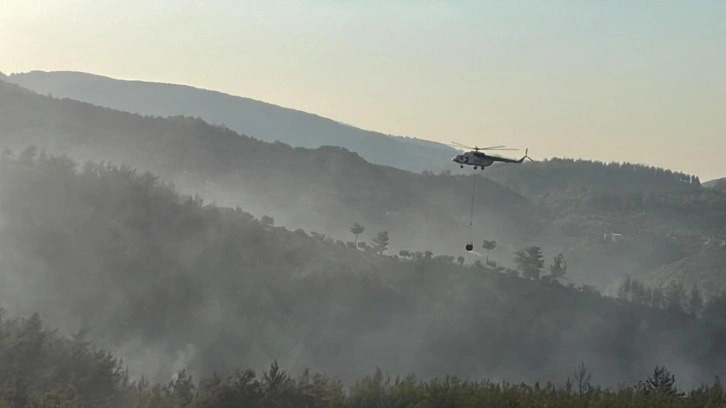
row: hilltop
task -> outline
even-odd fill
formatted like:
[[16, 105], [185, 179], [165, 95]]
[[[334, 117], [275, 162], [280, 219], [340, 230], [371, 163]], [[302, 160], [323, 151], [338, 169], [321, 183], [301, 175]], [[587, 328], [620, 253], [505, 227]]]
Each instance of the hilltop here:
[[327, 145], [340, 146], [357, 153], [366, 160], [372, 163], [418, 172], [425, 170], [439, 171], [448, 168], [447, 160], [456, 154], [456, 150], [443, 144], [410, 137], [395, 136], [361, 129], [313, 114], [252, 99], [184, 85], [139, 81], [122, 80], [81, 72], [54, 72], [33, 71], [8, 75], [7, 80], [44, 95], [49, 94], [59, 97], [64, 97], [118, 110], [154, 116], [186, 116], [199, 117], [210, 123], [223, 124], [231, 129], [268, 142], [278, 141], [296, 147], [316, 148]]
[[711, 188], [713, 188], [726, 191], [726, 177], [722, 178], [711, 180], [702, 184], [705, 186]]

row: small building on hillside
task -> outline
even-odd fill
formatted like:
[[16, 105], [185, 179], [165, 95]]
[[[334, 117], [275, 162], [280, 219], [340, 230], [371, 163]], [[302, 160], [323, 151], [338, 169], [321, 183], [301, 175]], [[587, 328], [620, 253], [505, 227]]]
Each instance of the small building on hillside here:
[[603, 234], [603, 239], [604, 241], [608, 241], [614, 243], [616, 243], [624, 239], [625, 239], [624, 235], [620, 233], [611, 232], [607, 232]]

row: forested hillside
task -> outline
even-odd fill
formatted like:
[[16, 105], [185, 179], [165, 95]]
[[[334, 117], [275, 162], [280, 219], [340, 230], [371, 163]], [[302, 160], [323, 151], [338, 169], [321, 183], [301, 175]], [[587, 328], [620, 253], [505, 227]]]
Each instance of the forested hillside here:
[[[348, 230], [355, 221], [366, 227], [365, 235], [372, 237], [384, 229], [390, 233], [392, 247], [402, 249], [460, 250], [471, 237], [469, 223], [473, 176], [454, 177], [428, 174], [416, 174], [392, 168], [373, 165], [352, 152], [336, 147], [313, 149], [294, 148], [282, 143], [267, 143], [188, 117], [165, 118], [147, 117], [107, 109], [76, 101], [55, 99], [38, 95], [11, 84], [0, 84], [0, 144], [20, 148], [32, 144], [50, 151], [66, 153], [77, 159], [110, 160], [157, 173], [186, 191], [197, 191], [222, 205], [242, 205], [252, 213], [269, 215], [282, 225], [312, 229], [339, 237], [352, 237]], [[535, 209], [526, 199], [482, 177], [477, 177], [474, 220], [479, 229], [485, 228], [487, 236], [495, 236], [502, 244], [522, 241], [536, 233], [540, 227]], [[476, 238], [483, 237], [484, 232], [479, 231]]]
[[640, 279], [650, 286], [657, 287], [665, 286], [671, 282], [678, 282], [687, 287], [695, 285], [707, 294], [719, 293], [726, 290], [726, 239], [714, 239], [706, 242], [699, 252], [686, 256], [671, 263], [662, 266], [644, 275]]
[[[487, 177], [523, 195], [533, 202], [548, 219], [546, 231], [542, 239], [568, 253], [574, 267], [580, 269], [582, 265], [590, 265], [591, 274], [579, 277], [600, 286], [607, 285], [615, 275], [649, 275], [648, 282], [657, 285], [667, 285], [673, 278], [697, 283], [703, 288], [719, 290], [726, 287], [726, 279], [719, 278], [718, 270], [711, 270], [712, 265], [726, 263], [726, 251], [721, 244], [726, 240], [726, 194], [720, 190], [701, 187], [698, 177], [654, 167], [624, 163], [603, 163], [584, 160], [552, 159], [525, 166], [513, 166], [492, 168]], [[689, 267], [683, 268], [687, 259]]]
[[163, 378], [184, 367], [199, 376], [230, 372], [239, 366], [259, 369], [276, 360], [296, 374], [306, 367], [350, 381], [379, 367], [397, 375], [415, 372], [423, 378], [444, 374], [522, 381], [553, 379], [582, 361], [597, 369], [599, 384], [636, 381], [657, 365], [668, 365], [687, 384], [710, 380], [724, 364], [724, 342], [716, 340], [726, 332], [722, 297], [707, 299], [697, 308], [691, 307], [689, 291], [677, 292], [666, 304], [647, 305], [603, 297], [590, 288], [567, 285], [566, 264], [545, 258], [533, 247], [501, 266], [488, 266], [434, 253], [390, 254], [385, 239], [367, 240], [363, 249], [313, 233], [276, 227], [266, 217], [256, 218], [240, 209], [223, 209], [204, 204], [201, 198], [182, 196], [150, 174], [137, 173], [127, 168], [90, 163], [78, 165], [68, 158], [48, 155], [30, 148], [17, 153], [6, 152], [0, 164], [3, 177], [0, 181], [0, 258], [2, 306], [13, 313], [39, 312], [46, 320], [68, 332], [85, 331], [87, 338], [123, 357], [133, 371]]
[[684, 192], [697, 191], [700, 186], [699, 177], [656, 167], [629, 163], [606, 163], [587, 160], [555, 158], [534, 162], [527, 166], [503, 166], [493, 167], [486, 173], [489, 177], [509, 186], [529, 196], [539, 195], [554, 191], [559, 192], [568, 190], [585, 188], [596, 192], [616, 194], [633, 193]]
[[585, 217], [564, 228], [562, 232], [575, 234], [586, 232], [589, 224], [608, 224], [609, 230], [599, 227], [599, 232], [613, 232], [631, 235], [644, 229], [651, 231], [660, 230], [675, 233], [717, 234], [726, 232], [726, 195], [701, 186], [698, 177], [659, 168], [623, 163], [603, 163], [584, 160], [560, 159], [551, 159], [525, 166], [494, 167], [486, 176], [519, 193], [548, 210], [553, 221], [566, 222], [568, 217]]
[[456, 153], [454, 149], [439, 143], [408, 137], [393, 136], [357, 128], [316, 115], [247, 98], [182, 85], [137, 81], [120, 80], [81, 72], [53, 72], [34, 71], [7, 76], [7, 80], [44, 95], [49, 94], [59, 97], [65, 97], [110, 108], [144, 115], [200, 117], [210, 123], [223, 124], [234, 130], [268, 142], [279, 141], [294, 147], [318, 148], [325, 145], [340, 146], [357, 153], [370, 162], [417, 172], [425, 170], [439, 171], [449, 168], [448, 163], [440, 158], [450, 158]]
[[[605, 288], [627, 275], [642, 276], [664, 270], [684, 260], [709, 273], [706, 265], [713, 261], [702, 257], [704, 245], [726, 239], [726, 193], [701, 186], [697, 177], [640, 165], [600, 163], [580, 160], [555, 159], [520, 165], [496, 165], [474, 175], [418, 174], [371, 164], [357, 154], [335, 146], [316, 149], [293, 148], [283, 143], [268, 143], [189, 117], [159, 118], [125, 113], [70, 100], [41, 96], [11, 84], [0, 84], [0, 143], [17, 149], [32, 144], [54, 152], [64, 152], [79, 160], [109, 160], [152, 171], [175, 183], [182, 192], [198, 192], [223, 207], [240, 205], [256, 216], [269, 215], [277, 225], [316, 231], [342, 240], [369, 239], [387, 231], [391, 249], [463, 254], [469, 262], [490, 255], [495, 261], [508, 261], [518, 248], [531, 244], [542, 244], [548, 258], [562, 252], [567, 256], [572, 280]], [[463, 245], [471, 239], [480, 255], [463, 252]], [[469, 224], [472, 187], [475, 193], [472, 229]], [[350, 229], [357, 222], [364, 230], [355, 236]], [[494, 241], [494, 248], [486, 251], [484, 241]], [[667, 283], [666, 275], [650, 282]], [[726, 250], [707, 257], [726, 257]]]

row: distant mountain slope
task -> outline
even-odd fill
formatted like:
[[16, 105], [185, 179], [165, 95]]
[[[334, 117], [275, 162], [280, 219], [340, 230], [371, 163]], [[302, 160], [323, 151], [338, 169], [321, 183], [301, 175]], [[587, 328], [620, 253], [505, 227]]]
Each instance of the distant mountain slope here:
[[[57, 99], [39, 95], [13, 84], [0, 83], [0, 143], [19, 149], [32, 145], [55, 152], [64, 152], [79, 160], [111, 160], [158, 173], [188, 191], [198, 191], [223, 205], [241, 205], [254, 213], [272, 215], [279, 224], [303, 228], [352, 239], [348, 229], [353, 222], [361, 222], [367, 229], [363, 237], [371, 237], [385, 229], [391, 234], [391, 246], [395, 248], [461, 252], [466, 240], [472, 239], [469, 222], [473, 177], [477, 178], [474, 220], [477, 226], [486, 226], [486, 234], [496, 236], [503, 243], [517, 242], [537, 234], [539, 223], [535, 208], [524, 198], [481, 176], [450, 176], [414, 173], [369, 163], [355, 153], [336, 147], [314, 149], [294, 148], [282, 143], [267, 143], [188, 117], [165, 118], [140, 116], [67, 99]], [[482, 237], [480, 230], [474, 238]]]
[[277, 140], [295, 147], [310, 147], [315, 148], [325, 145], [340, 146], [357, 153], [369, 162], [419, 172], [426, 170], [438, 171], [452, 168], [449, 160], [457, 151], [443, 144], [418, 139], [394, 136], [360, 129], [316, 115], [247, 98], [181, 85], [112, 79], [107, 77], [79, 72], [33, 72], [9, 75], [6, 79], [38, 93], [69, 98], [115, 109], [147, 115], [171, 116], [180, 115], [199, 117], [210, 123], [223, 124], [236, 131], [258, 139], [272, 142]]
[[494, 168], [486, 173], [486, 177], [521, 194], [550, 212], [550, 217], [558, 222], [571, 224], [565, 228], [574, 233], [578, 230], [605, 233], [623, 233], [631, 237], [640, 233], [655, 231], [692, 234], [703, 233], [704, 237], [716, 233], [726, 233], [726, 206], [726, 195], [702, 186], [697, 176], [676, 172], [666, 169], [628, 163], [604, 163], [595, 161], [556, 158], [533, 163], [526, 166], [511, 166]]
[[705, 187], [713, 188], [726, 191], [726, 177], [722, 178], [716, 179], [703, 183]]
[[607, 163], [582, 159], [551, 158], [551, 159], [534, 162], [527, 166], [504, 166], [494, 167], [486, 172], [487, 177], [529, 196], [535, 196], [570, 190], [587, 189], [592, 191], [613, 194], [690, 192], [701, 190], [700, 181], [697, 176], [645, 165], [628, 163]]
[[[593, 161], [556, 158], [532, 163], [526, 166], [503, 166], [486, 171], [486, 177], [523, 195], [536, 204], [549, 220], [546, 236], [540, 239], [550, 245], [566, 249], [569, 258], [578, 269], [586, 268], [592, 273], [585, 279], [601, 287], [618, 274], [637, 276], [688, 257], [691, 263], [698, 263], [703, 255], [701, 246], [712, 237], [726, 237], [726, 193], [701, 186], [698, 177], [655, 167], [626, 163], [605, 163]], [[711, 261], [705, 258], [703, 267]]]
[[701, 251], [669, 264], [663, 266], [641, 277], [640, 281], [652, 287], [665, 287], [671, 282], [681, 282], [687, 288], [696, 285], [706, 296], [712, 296], [726, 291], [726, 239], [716, 239], [703, 246]]

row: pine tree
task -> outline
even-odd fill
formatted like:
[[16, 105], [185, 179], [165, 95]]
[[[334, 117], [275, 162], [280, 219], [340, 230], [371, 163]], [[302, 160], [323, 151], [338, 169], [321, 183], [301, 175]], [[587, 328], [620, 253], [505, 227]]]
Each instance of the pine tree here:
[[265, 215], [261, 217], [260, 221], [261, 225], [266, 227], [273, 226], [274, 224], [274, 220], [272, 217]]
[[544, 260], [541, 248], [536, 246], [531, 246], [516, 252], [514, 260], [518, 270], [521, 272], [523, 278], [538, 280], [540, 276], [540, 272], [544, 265]]
[[359, 235], [363, 233], [365, 231], [365, 227], [356, 222], [355, 221], [353, 225], [350, 229], [350, 231], [355, 237], [355, 245], [357, 245]]
[[668, 371], [665, 367], [656, 366], [652, 375], [652, 376], [645, 380], [640, 382], [637, 387], [640, 392], [649, 395], [656, 394], [676, 397], [681, 395], [677, 390], [675, 386], [675, 376]]
[[486, 259], [487, 263], [489, 260], [489, 256], [490, 250], [492, 250], [496, 248], [497, 242], [493, 240], [484, 240], [482, 245], [483, 249], [487, 250], [487, 254]]
[[389, 236], [387, 231], [380, 231], [377, 235], [373, 240], [374, 247], [377, 253], [381, 254], [387, 249], [389, 242]]
[[547, 279], [551, 281], [556, 281], [561, 278], [563, 278], [567, 270], [567, 265], [563, 255], [561, 253], [553, 258], [553, 263], [550, 267], [550, 274]]
[[589, 392], [591, 388], [591, 373], [587, 369], [584, 364], [584, 362], [580, 362], [573, 374], [575, 383], [577, 384], [578, 391], [578, 395], [582, 396]]

